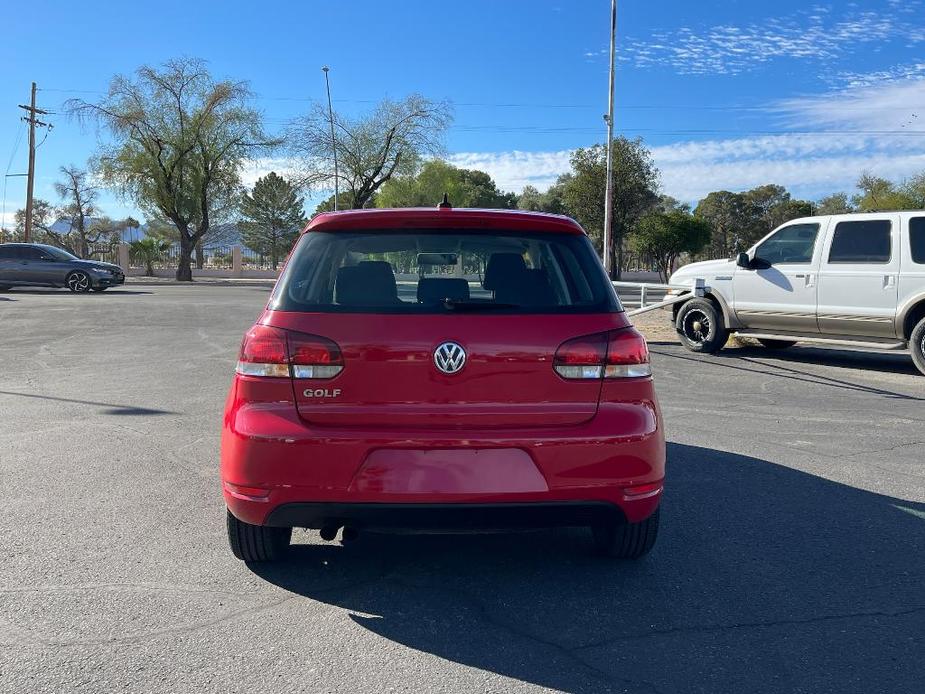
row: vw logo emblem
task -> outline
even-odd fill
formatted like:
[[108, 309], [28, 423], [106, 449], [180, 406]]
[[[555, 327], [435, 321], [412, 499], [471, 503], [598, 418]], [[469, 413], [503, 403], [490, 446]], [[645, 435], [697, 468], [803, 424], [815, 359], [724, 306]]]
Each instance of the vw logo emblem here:
[[462, 346], [454, 342], [444, 342], [437, 347], [434, 353], [434, 362], [438, 370], [449, 375], [457, 373], [462, 370], [466, 362], [467, 355]]

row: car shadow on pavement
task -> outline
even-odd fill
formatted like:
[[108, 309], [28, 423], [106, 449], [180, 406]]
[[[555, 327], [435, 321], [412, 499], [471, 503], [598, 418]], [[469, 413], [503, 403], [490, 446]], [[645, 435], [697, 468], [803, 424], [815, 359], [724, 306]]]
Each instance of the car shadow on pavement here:
[[769, 350], [765, 348], [748, 346], [719, 353], [722, 355], [778, 361], [782, 362], [814, 364], [871, 371], [921, 376], [908, 352], [885, 353], [881, 352], [869, 352], [800, 346], [782, 350]]
[[[711, 355], [702, 355], [690, 354], [682, 351], [672, 352], [650, 350], [652, 354], [674, 359], [700, 363], [710, 366], [716, 366], [732, 370], [765, 375], [788, 380], [798, 381], [820, 386], [881, 396], [902, 400], [925, 401], [925, 397], [919, 397], [895, 391], [854, 382], [844, 379], [773, 363], [769, 360], [778, 360], [778, 355], [769, 356], [767, 352], [754, 352], [751, 356], [742, 350], [726, 351]], [[914, 383], [918, 383], [921, 376], [913, 366], [909, 374], [915, 377]], [[804, 359], [800, 363], [819, 363], [818, 359]], [[855, 366], [854, 368], [868, 368]]]
[[394, 643], [453, 662], [552, 689], [583, 694], [614, 691], [700, 692], [763, 691], [913, 691], [925, 677], [925, 660], [920, 658], [925, 620], [925, 505], [860, 490], [755, 458], [680, 444], [670, 444], [669, 480], [664, 501], [660, 540], [650, 556], [640, 562], [619, 562], [591, 556], [589, 534], [578, 530], [463, 536], [363, 535], [352, 544], [297, 544], [288, 563], [249, 566], [260, 577], [291, 592], [349, 610], [352, 622]]
[[69, 398], [11, 391], [0, 391], [0, 395], [13, 396], [84, 405], [96, 406], [104, 408], [99, 414], [128, 416], [137, 415], [146, 415], [144, 416], [177, 414], [179, 413], [167, 410], [147, 408], [143, 407]]

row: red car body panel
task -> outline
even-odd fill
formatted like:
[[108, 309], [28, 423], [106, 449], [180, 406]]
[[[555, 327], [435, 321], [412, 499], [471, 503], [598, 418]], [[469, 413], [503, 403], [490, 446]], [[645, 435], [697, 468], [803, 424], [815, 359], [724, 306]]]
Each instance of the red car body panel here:
[[[321, 380], [234, 376], [223, 419], [221, 470], [226, 505], [237, 519], [259, 526], [281, 505], [304, 502], [342, 504], [510, 504], [562, 502], [603, 502], [619, 508], [628, 522], [643, 521], [658, 508], [665, 469], [665, 443], [662, 421], [651, 377], [575, 381], [561, 378], [553, 369], [552, 358], [561, 343], [585, 335], [630, 328], [625, 313], [529, 315], [312, 313], [265, 310], [257, 324], [333, 339], [343, 352], [344, 370], [333, 378]], [[305, 232], [409, 228], [456, 229], [470, 228], [584, 233], [574, 221], [559, 216], [507, 211], [414, 209], [398, 211], [370, 210], [318, 215]], [[460, 373], [445, 376], [432, 366], [434, 348], [448, 339], [465, 346], [470, 358]]]

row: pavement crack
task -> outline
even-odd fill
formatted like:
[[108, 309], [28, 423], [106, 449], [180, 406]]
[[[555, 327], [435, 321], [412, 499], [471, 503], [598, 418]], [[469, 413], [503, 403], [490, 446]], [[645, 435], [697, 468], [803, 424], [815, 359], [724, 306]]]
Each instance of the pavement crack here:
[[870, 617], [883, 617], [892, 618], [925, 612], [925, 605], [905, 610], [889, 612], [883, 611], [864, 611], [852, 613], [835, 615], [826, 615], [803, 619], [787, 619], [749, 622], [726, 625], [716, 625], [701, 627], [683, 627], [655, 630], [647, 633], [622, 636], [610, 638], [588, 643], [575, 647], [572, 651], [582, 651], [601, 647], [614, 643], [637, 640], [668, 635], [685, 634], [717, 633], [742, 629], [749, 629], [782, 626], [794, 626], [850, 619]]

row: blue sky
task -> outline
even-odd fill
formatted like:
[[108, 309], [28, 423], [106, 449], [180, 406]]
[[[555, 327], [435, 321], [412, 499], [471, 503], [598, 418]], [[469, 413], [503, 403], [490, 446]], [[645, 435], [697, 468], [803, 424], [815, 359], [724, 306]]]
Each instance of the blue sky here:
[[[114, 74], [176, 56], [204, 57], [216, 76], [248, 80], [271, 131], [307, 109], [310, 100], [324, 98], [321, 64], [330, 64], [335, 108], [358, 114], [380, 98], [416, 92], [455, 103], [455, 120], [446, 140], [451, 161], [489, 171], [504, 189], [519, 191], [527, 182], [544, 189], [566, 168], [569, 150], [604, 140], [609, 0], [471, 0], [467, 3], [403, 2], [165, 2], [156, 3], [34, 2], [8, 5], [0, 59], [0, 167], [12, 174], [26, 170], [26, 142], [17, 104], [26, 102], [31, 80], [39, 83], [39, 105], [56, 112], [68, 96], [97, 97]], [[849, 188], [863, 169], [897, 180], [925, 170], [925, 8], [920, 0], [879, 0], [833, 3], [663, 0], [658, 2], [620, 0], [616, 129], [646, 139], [661, 171], [663, 191], [691, 202], [714, 189], [742, 190], [764, 183], [780, 183], [806, 198]], [[37, 195], [55, 201], [52, 185], [60, 164], [83, 164], [96, 148], [98, 134], [53, 113], [54, 129], [38, 152]], [[5, 217], [24, 204], [24, 178], [7, 178]], [[109, 215], [137, 212], [130, 203], [109, 192], [102, 201]], [[254, 161], [243, 174], [246, 180], [286, 163], [282, 161]]]

